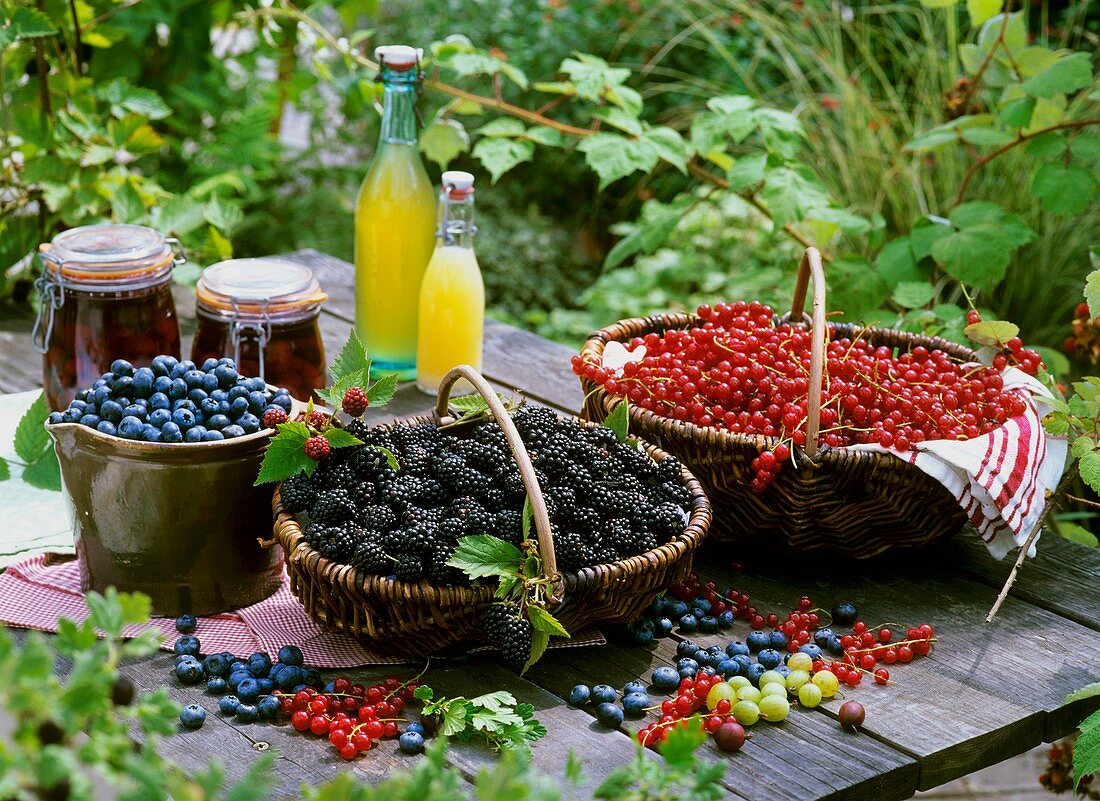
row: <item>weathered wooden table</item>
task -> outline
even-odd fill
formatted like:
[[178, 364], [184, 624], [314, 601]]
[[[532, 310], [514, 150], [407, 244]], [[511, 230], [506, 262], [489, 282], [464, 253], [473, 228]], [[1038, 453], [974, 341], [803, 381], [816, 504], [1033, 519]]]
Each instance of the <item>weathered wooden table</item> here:
[[[934, 625], [939, 639], [931, 656], [891, 668], [893, 683], [885, 688], [866, 682], [844, 693], [867, 707], [866, 723], [860, 735], [842, 731], [835, 719], [836, 699], [814, 710], [795, 709], [782, 725], [754, 725], [751, 740], [734, 756], [721, 755], [709, 742], [701, 749], [705, 759], [729, 761], [724, 783], [731, 799], [902, 799], [1068, 734], [1095, 706], [1094, 701], [1062, 705], [1067, 694], [1100, 677], [1100, 553], [1049, 535], [1042, 540], [993, 626], [982, 622], [1010, 566], [991, 559], [976, 538], [961, 536], [935, 550], [864, 564], [817, 567], [787, 563], [780, 559], [748, 561], [743, 575], [729, 572], [730, 554], [708, 547], [695, 561], [699, 575], [749, 592], [759, 607], [784, 612], [804, 593], [826, 608], [843, 599], [856, 603], [868, 621]], [[534, 705], [550, 734], [533, 746], [534, 763], [552, 775], [562, 776], [570, 749], [582, 759], [593, 786], [613, 768], [631, 759], [636, 749], [630, 734], [644, 723], [627, 721], [621, 732], [601, 729], [588, 711], [572, 709], [562, 700], [576, 683], [622, 685], [676, 659], [674, 637], [645, 648], [621, 645], [552, 651], [522, 679], [484, 658], [434, 663], [425, 679], [438, 693], [474, 695], [501, 688]], [[391, 743], [346, 764], [326, 742], [298, 735], [288, 726], [237, 723], [213, 713], [202, 730], [183, 733], [164, 744], [169, 756], [184, 767], [197, 767], [218, 756], [234, 778], [268, 745], [277, 750], [276, 778], [285, 796], [350, 769], [369, 781], [411, 764]], [[487, 321], [484, 374], [503, 391], [519, 390], [531, 400], [567, 413], [581, 406], [580, 388], [569, 367], [570, 349], [506, 325]], [[315, 269], [329, 297], [321, 326], [330, 356], [342, 345], [353, 319], [352, 265], [312, 251], [292, 255]], [[0, 332], [0, 392], [27, 390], [39, 384], [39, 364], [24, 330]], [[142, 689], [170, 685], [177, 701], [212, 704], [200, 689], [177, 686], [170, 677], [172, 657], [163, 653], [125, 668]], [[426, 411], [431, 401], [411, 386], [403, 386], [389, 407], [374, 413], [374, 422]], [[448, 758], [470, 776], [493, 756], [484, 747], [454, 743]], [[193, 297], [183, 288], [177, 300], [186, 335], [193, 329]], [[740, 621], [731, 633], [695, 637], [703, 644], [744, 637], [746, 625]], [[392, 672], [392, 668], [350, 672], [370, 680]]]

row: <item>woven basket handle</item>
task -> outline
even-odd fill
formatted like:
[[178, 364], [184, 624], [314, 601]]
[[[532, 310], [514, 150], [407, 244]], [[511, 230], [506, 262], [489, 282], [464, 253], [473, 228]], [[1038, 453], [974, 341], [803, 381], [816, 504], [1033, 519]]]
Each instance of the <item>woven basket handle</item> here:
[[490, 385], [475, 369], [467, 365], [458, 365], [445, 375], [438, 389], [436, 406], [434, 412], [436, 421], [441, 424], [454, 419], [449, 416], [450, 392], [457, 381], [464, 378], [471, 383], [487, 403], [494, 418], [499, 425], [507, 440], [519, 469], [532, 508], [535, 528], [543, 567], [544, 578], [551, 582], [550, 603], [558, 603], [561, 599], [561, 577], [558, 571], [548, 511], [529, 455], [514, 422]]
[[825, 314], [826, 309], [825, 300], [826, 289], [820, 252], [815, 247], [808, 247], [801, 260], [792, 302], [790, 319], [794, 321], [803, 317], [807, 288], [811, 277], [813, 281], [812, 321], [811, 326], [811, 361], [807, 413], [807, 440], [804, 449], [808, 457], [812, 458], [817, 454], [820, 423], [821, 400], [827, 333]]

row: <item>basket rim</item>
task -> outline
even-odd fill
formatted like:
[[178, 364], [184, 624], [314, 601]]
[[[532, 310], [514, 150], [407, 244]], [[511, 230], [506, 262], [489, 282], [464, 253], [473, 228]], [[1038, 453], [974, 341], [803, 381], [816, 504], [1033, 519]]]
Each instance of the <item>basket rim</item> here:
[[[476, 604], [491, 600], [495, 591], [491, 587], [462, 585], [440, 586], [423, 579], [417, 582], [406, 582], [374, 574], [364, 574], [351, 565], [335, 562], [324, 557], [306, 541], [302, 527], [294, 515], [282, 509], [280, 489], [276, 488], [273, 496], [274, 538], [284, 550], [286, 561], [298, 567], [311, 555], [315, 558], [315, 566], [311, 571], [317, 577], [335, 585], [337, 576], [343, 577], [350, 573], [355, 586], [360, 592], [383, 599], [406, 599], [412, 594], [422, 600], [439, 599], [450, 596], [449, 600]], [[618, 580], [644, 572], [648, 567], [646, 555], [665, 555], [669, 564], [694, 551], [706, 538], [713, 515], [712, 506], [700, 482], [681, 461], [681, 481], [691, 495], [690, 510], [687, 522], [679, 534], [657, 547], [615, 562], [585, 567], [575, 572], [559, 570], [565, 585], [564, 603], [569, 603], [568, 593], [601, 583]], [[381, 424], [384, 428], [433, 422], [431, 417], [415, 416]], [[659, 462], [671, 454], [632, 435], [629, 440], [643, 443], [649, 456]], [[587, 428], [596, 427], [598, 423], [571, 416]]]
[[[770, 450], [782, 441], [779, 437], [732, 432], [714, 427], [705, 428], [692, 423], [661, 416], [632, 404], [627, 408], [631, 419], [636, 419], [649, 430], [686, 437], [709, 446], [750, 448], [756, 451]], [[643, 317], [623, 318], [590, 334], [580, 350], [581, 358], [593, 354], [601, 364], [606, 343], [613, 341], [622, 343], [637, 336], [691, 327], [704, 322], [697, 314], [686, 312], [670, 312]], [[976, 351], [943, 339], [893, 329], [844, 323], [829, 323], [834, 332], [840, 330], [846, 336], [856, 333], [872, 342], [885, 337], [906, 340], [911, 347], [922, 346], [946, 351], [955, 358], [977, 360]], [[798, 466], [830, 464], [834, 465], [862, 461], [878, 462], [900, 467], [908, 464], [892, 453], [821, 447], [811, 461], [799, 447], [798, 451], [802, 456]], [[598, 401], [607, 414], [624, 400], [621, 396], [609, 394], [602, 386], [582, 377], [581, 381], [587, 397]], [[640, 332], [629, 332], [630, 327], [641, 328]]]

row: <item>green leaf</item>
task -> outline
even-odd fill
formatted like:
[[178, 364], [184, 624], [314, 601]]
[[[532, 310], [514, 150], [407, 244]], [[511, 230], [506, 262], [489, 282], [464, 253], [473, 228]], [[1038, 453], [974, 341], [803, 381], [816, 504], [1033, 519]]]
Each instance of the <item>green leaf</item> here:
[[448, 58], [444, 63], [460, 75], [465, 76], [502, 74], [522, 89], [526, 91], [528, 84], [527, 79], [523, 72], [502, 59], [484, 53], [459, 53]]
[[152, 210], [152, 220], [157, 230], [179, 237], [189, 234], [201, 227], [204, 221], [204, 204], [187, 196], [179, 196], [155, 205]]
[[119, 602], [119, 596], [114, 587], [109, 587], [103, 594], [93, 591], [87, 592], [85, 600], [90, 612], [90, 618], [94, 627], [108, 636], [117, 638], [120, 634], [123, 625], [123, 614]]
[[737, 159], [727, 172], [727, 180], [732, 190], [739, 190], [752, 186], [763, 180], [768, 157], [763, 152], [762, 153], [748, 154]]
[[469, 135], [461, 122], [453, 119], [442, 119], [437, 117], [419, 133], [419, 150], [430, 160], [438, 164], [441, 169], [445, 169], [450, 162], [459, 155], [468, 151], [470, 147]]
[[478, 394], [469, 395], [450, 398], [448, 402], [449, 407], [460, 412], [463, 417], [488, 411], [490, 407], [487, 400]]
[[707, 736], [702, 727], [701, 723], [696, 719], [687, 726], [682, 727], [678, 726], [672, 728], [659, 749], [669, 769], [686, 772], [691, 770], [696, 763], [695, 752], [705, 741]]
[[904, 281], [897, 284], [892, 295], [893, 302], [902, 307], [908, 309], [923, 307], [932, 301], [935, 295], [935, 288], [927, 282]]
[[1012, 248], [1011, 242], [1000, 227], [988, 222], [954, 232], [936, 242], [932, 247], [932, 255], [950, 276], [966, 284], [991, 291], [1003, 278], [1010, 260]]
[[610, 412], [603, 422], [603, 425], [611, 429], [616, 435], [620, 442], [625, 442], [629, 434], [629, 403], [624, 399]]
[[836, 226], [843, 232], [856, 235], [866, 233], [873, 229], [871, 222], [865, 218], [842, 209], [827, 207], [809, 209], [806, 215], [807, 219], [817, 221], [829, 223]]
[[341, 448], [364, 444], [363, 442], [342, 428], [331, 427], [325, 430], [323, 435], [332, 448]]
[[[662, 205], [652, 200], [652, 206], [648, 203], [638, 223], [634, 223], [629, 234], [617, 242], [608, 253], [604, 263], [605, 271], [614, 268], [636, 253], [652, 253], [666, 241], [668, 237], [681, 221], [690, 203], [680, 201], [667, 205]], [[656, 209], [654, 213], [649, 213], [650, 208]]]
[[118, 594], [117, 601], [123, 625], [131, 625], [145, 623], [150, 619], [152, 609], [150, 597], [141, 593], [132, 593], [124, 592]]
[[1033, 97], [1050, 98], [1056, 95], [1070, 93], [1091, 85], [1093, 81], [1090, 54], [1085, 52], [1077, 52], [1072, 54], [1063, 56], [1045, 69], [1022, 83], [1023, 90]]
[[960, 129], [960, 135], [963, 141], [976, 146], [999, 146], [1012, 141], [1016, 138], [1013, 133], [1002, 129], [984, 126], [973, 126]]
[[387, 448], [383, 446], [374, 445], [373, 447], [381, 452], [386, 459], [388, 467], [396, 471], [400, 471], [400, 464], [395, 454]]
[[529, 496], [526, 496], [522, 510], [521, 521], [521, 529], [524, 540], [530, 540], [530, 537], [533, 524], [533, 507]]
[[493, 535], [473, 535], [459, 539], [457, 548], [446, 564], [464, 571], [472, 579], [491, 576], [508, 576], [516, 573], [524, 557], [517, 547]]
[[611, 67], [604, 59], [588, 54], [576, 54], [576, 58], [567, 58], [560, 64], [560, 71], [568, 76], [577, 97], [593, 102], [608, 98], [608, 91], [622, 86], [631, 75], [631, 69]]
[[384, 376], [370, 386], [367, 390], [369, 405], [373, 407], [381, 407], [387, 405], [392, 399], [396, 392], [398, 384], [398, 375], [395, 373], [391, 373]]
[[772, 169], [767, 172], [764, 185], [759, 195], [766, 204], [777, 226], [800, 221], [809, 209], [829, 206], [830, 200], [827, 192], [818, 179], [806, 165], [793, 165]]
[[854, 321], [859, 320], [868, 312], [880, 308], [889, 296], [890, 288], [865, 260], [857, 257], [843, 257], [835, 259], [829, 266], [830, 284], [829, 307], [843, 312], [844, 319]]
[[606, 106], [596, 109], [593, 113], [593, 117], [603, 121], [615, 128], [635, 137], [642, 135], [643, 131], [642, 125], [637, 116], [628, 112], [617, 106]]
[[922, 6], [929, 8], [946, 8], [955, 6], [959, 0], [920, 0]]
[[431, 701], [434, 695], [432, 688], [426, 685], [418, 685], [413, 692], [414, 697], [423, 703], [427, 703]]
[[319, 397], [331, 408], [335, 410], [341, 408], [344, 397], [352, 387], [363, 387], [367, 382], [366, 370], [359, 370], [347, 373], [334, 383], [326, 390], [314, 389], [315, 394]]
[[904, 281], [920, 281], [926, 277], [923, 270], [916, 265], [910, 245], [909, 237], [904, 237], [892, 240], [883, 246], [876, 258], [876, 271], [888, 285], [895, 286]]
[[523, 137], [524, 138], [541, 145], [552, 147], [562, 147], [565, 143], [565, 139], [562, 133], [550, 127], [541, 125], [529, 128], [524, 132]]
[[645, 139], [630, 139], [617, 134], [599, 133], [582, 139], [577, 149], [584, 154], [586, 162], [597, 174], [600, 179], [599, 189], [603, 189], [611, 183], [636, 171], [649, 172], [660, 158], [656, 145]]
[[244, 218], [244, 214], [239, 205], [226, 201], [216, 194], [205, 207], [204, 214], [206, 220], [227, 237], [231, 237]]
[[1066, 699], [1064, 700], [1063, 705], [1089, 698], [1100, 696], [1100, 682], [1093, 682], [1067, 695]]
[[513, 117], [500, 117], [493, 120], [477, 129], [476, 133], [481, 136], [496, 136], [515, 137], [522, 136], [525, 132], [525, 127], [523, 122]]
[[111, 199], [112, 217], [116, 222], [128, 223], [140, 220], [145, 215], [145, 206], [140, 196], [128, 180], [118, 187]]
[[28, 5], [21, 5], [11, 18], [10, 30], [16, 40], [32, 38], [38, 38], [55, 35], [57, 31], [46, 14]]
[[41, 393], [21, 417], [16, 429], [14, 439], [14, 449], [18, 457], [25, 462], [34, 462], [48, 449], [52, 449], [49, 436], [44, 427], [50, 412], [45, 393]]
[[1012, 52], [1018, 52], [1026, 46], [1028, 34], [1024, 18], [1021, 12], [1008, 13], [1008, 23], [1004, 22], [1004, 14], [998, 14], [992, 17], [983, 24], [979, 32], [978, 43], [984, 52], [988, 51], [1001, 36], [1002, 30], [1004, 31], [1003, 42]]
[[1084, 296], [1089, 308], [1090, 317], [1094, 319], [1100, 316], [1100, 270], [1094, 270], [1087, 275]]
[[535, 629], [531, 635], [531, 654], [521, 671], [521, 675], [525, 674], [529, 668], [539, 661], [544, 654], [548, 646], [550, 638], [550, 633], [543, 630]]
[[1059, 534], [1064, 538], [1082, 545], [1093, 548], [1097, 547], [1100, 542], [1092, 532], [1085, 528], [1072, 522], [1060, 521], [1058, 525]]
[[911, 231], [909, 238], [911, 254], [913, 259], [918, 262], [931, 254], [933, 246], [941, 240], [951, 235], [953, 231], [951, 226], [936, 223], [925, 225], [916, 225]]
[[306, 425], [295, 420], [277, 425], [278, 433], [271, 440], [265, 452], [263, 461], [255, 485], [280, 481], [303, 472], [311, 474], [316, 467], [316, 463], [305, 454], [304, 445], [310, 434]]
[[745, 140], [757, 127], [756, 115], [754, 111], [755, 101], [750, 97], [741, 95], [715, 97], [707, 101], [707, 107], [711, 113], [699, 113], [693, 119], [690, 131], [690, 141], [695, 150], [705, 157], [712, 151], [722, 146], [728, 141], [738, 144]]
[[61, 477], [59, 464], [55, 454], [50, 450], [35, 461], [27, 464], [21, 475], [23, 481], [39, 489], [58, 491], [62, 489]]
[[10, 466], [6, 459], [0, 458], [0, 481], [5, 481], [11, 478]]
[[759, 108], [755, 113], [755, 122], [763, 134], [764, 144], [768, 151], [787, 159], [793, 159], [797, 156], [802, 144], [802, 140], [805, 135], [800, 122], [794, 115], [777, 109], [767, 108]]
[[546, 632], [553, 635], [569, 638], [570, 634], [552, 614], [542, 607], [536, 606], [527, 606], [527, 613], [534, 630]]
[[1075, 744], [1073, 764], [1074, 770], [1074, 785], [1075, 791], [1084, 776], [1100, 771], [1100, 709], [1085, 719], [1080, 725], [1079, 729], [1080, 733]]
[[1038, 136], [1030, 140], [1025, 149], [1028, 154], [1043, 159], [1047, 159], [1062, 156], [1066, 149], [1066, 139], [1060, 134], [1051, 132]]
[[1083, 161], [1092, 161], [1100, 159], [1100, 136], [1096, 136], [1083, 133], [1077, 136], [1070, 144], [1070, 148], [1071, 152], [1074, 157]]
[[1001, 120], [1007, 125], [1015, 129], [1023, 129], [1029, 126], [1036, 103], [1035, 98], [1025, 97], [1005, 103], [1000, 109]]
[[650, 142], [656, 149], [659, 158], [674, 167], [683, 174], [687, 173], [686, 161], [691, 149], [678, 132], [671, 128], [665, 127], [655, 127], [645, 131], [643, 138]]
[[352, 373], [357, 373], [369, 374], [370, 362], [366, 349], [354, 327], [339, 354], [334, 360], [330, 369], [330, 373], [334, 382]]
[[1036, 173], [1031, 186], [1031, 193], [1041, 200], [1045, 208], [1053, 213], [1069, 216], [1075, 216], [1085, 211], [1097, 196], [1100, 185], [1092, 170], [1075, 164], [1063, 164], [1055, 162], [1049, 162], [1042, 165]]
[[970, 17], [971, 25], [977, 27], [1001, 11], [1003, 3], [1002, 0], [967, 0], [967, 10]]
[[1086, 454], [1078, 460], [1078, 470], [1083, 481], [1093, 490], [1100, 492], [1100, 451], [1093, 451]]
[[486, 138], [480, 140], [475, 146], [472, 153], [490, 173], [492, 182], [495, 183], [500, 177], [518, 164], [529, 161], [533, 158], [535, 147], [531, 141], [499, 138]]
[[963, 331], [969, 339], [978, 344], [991, 347], [1002, 347], [1011, 339], [1019, 335], [1019, 327], [1007, 321], [989, 320], [967, 325]]

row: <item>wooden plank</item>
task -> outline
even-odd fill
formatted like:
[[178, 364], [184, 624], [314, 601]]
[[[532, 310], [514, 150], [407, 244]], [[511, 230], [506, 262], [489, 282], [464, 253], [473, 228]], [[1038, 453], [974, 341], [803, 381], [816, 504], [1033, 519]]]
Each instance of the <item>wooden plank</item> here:
[[[947, 567], [932, 568], [915, 556], [909, 570], [898, 564], [885, 571], [866, 565], [850, 565], [823, 572], [810, 566], [785, 563], [783, 581], [765, 576], [732, 574], [710, 565], [696, 564], [701, 575], [749, 593], [761, 610], [787, 611], [807, 587], [818, 605], [827, 608], [844, 599], [856, 604], [868, 626], [887, 622], [914, 625], [926, 622], [934, 626], [938, 642], [933, 655], [889, 668], [895, 684], [883, 688], [868, 682], [844, 692], [866, 706], [868, 733], [920, 759], [920, 789], [927, 789], [1027, 750], [1040, 742], [1067, 735], [1096, 703], [1091, 701], [1061, 706], [1067, 693], [1097, 679], [1098, 668], [1083, 655], [1095, 652], [1095, 632], [1015, 598], [1006, 602], [994, 627], [982, 623], [996, 590], [952, 573]], [[822, 710], [836, 710], [839, 700], [824, 704]], [[743, 624], [733, 630], [739, 637], [745, 633]]]
[[[1100, 549], [1087, 547], [1067, 540], [1052, 532], [1046, 532], [1037, 545], [1037, 556], [1024, 562], [1010, 595], [1096, 630], [1100, 630], [1100, 614], [1097, 610], [1097, 589], [1100, 578]], [[955, 569], [983, 584], [1000, 590], [1011, 568], [1012, 558], [999, 561], [993, 559], [979, 540], [964, 533], [944, 545], [944, 559]]]
[[[845, 733], [824, 715], [793, 708], [789, 720], [777, 725], [760, 722], [749, 730], [752, 737], [736, 755], [723, 754], [709, 741], [699, 750], [701, 760], [728, 762], [730, 766], [724, 781], [731, 797], [749, 799], [776, 798], [778, 794], [805, 799], [907, 799], [916, 789], [917, 767], [913, 758], [870, 738]], [[528, 674], [532, 681], [565, 698], [574, 684], [606, 683], [619, 689], [628, 681], [641, 678], [646, 683], [654, 667], [675, 664], [675, 641], [666, 638], [644, 648], [612, 644], [596, 649], [565, 649], [547, 654]], [[625, 720], [624, 728], [633, 733], [660, 717], [656, 710], [640, 720]], [[650, 697], [658, 704], [665, 696], [654, 691]]]

